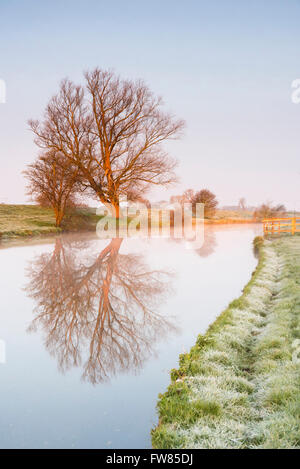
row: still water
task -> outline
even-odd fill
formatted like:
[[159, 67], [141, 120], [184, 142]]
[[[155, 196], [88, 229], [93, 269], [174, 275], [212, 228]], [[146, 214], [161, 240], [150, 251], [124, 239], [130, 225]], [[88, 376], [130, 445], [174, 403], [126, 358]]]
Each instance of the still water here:
[[63, 236], [46, 240], [39, 244], [30, 241], [21, 246], [9, 245], [0, 251], [0, 342], [2, 350], [0, 364], [0, 448], [151, 448], [150, 430], [157, 422], [156, 405], [158, 394], [165, 391], [170, 381], [169, 371], [178, 365], [178, 355], [189, 349], [232, 299], [239, 296], [257, 263], [252, 250], [252, 239], [262, 231], [259, 225], [238, 226], [206, 227], [204, 247], [196, 250], [188, 249], [183, 241], [163, 239], [128, 239], [100, 240], [92, 236]]

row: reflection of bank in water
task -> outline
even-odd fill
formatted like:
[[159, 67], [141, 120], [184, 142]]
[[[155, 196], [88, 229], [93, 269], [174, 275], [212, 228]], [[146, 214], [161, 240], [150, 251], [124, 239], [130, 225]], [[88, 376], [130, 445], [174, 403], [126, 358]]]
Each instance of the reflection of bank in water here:
[[119, 252], [123, 240], [119, 238], [110, 240], [95, 259], [85, 252], [83, 243], [67, 243], [58, 237], [52, 254], [43, 254], [31, 263], [28, 273], [30, 281], [26, 288], [30, 297], [36, 301], [35, 316], [29, 328], [30, 332], [41, 328], [45, 335], [45, 345], [50, 354], [56, 358], [60, 369], [64, 372], [74, 366], [82, 366], [84, 379], [96, 384], [122, 371], [138, 370], [154, 352], [155, 343], [167, 334], [176, 331], [174, 325], [167, 319], [158, 313], [158, 307], [170, 291], [171, 274], [165, 271], [150, 271], [139, 254], [123, 254]]
[[195, 252], [201, 257], [208, 257], [214, 253], [217, 247], [217, 243], [215, 231], [208, 229], [205, 228], [204, 233], [204, 240], [203, 244], [199, 249], [195, 249]]
[[108, 208], [101, 207], [97, 210], [97, 214], [102, 216], [96, 227], [97, 236], [101, 239], [107, 239], [115, 237], [128, 238], [155, 238], [160, 237], [174, 239], [183, 239], [189, 243], [194, 243], [194, 248], [200, 248], [203, 243], [204, 222], [203, 213], [203, 204], [197, 204], [197, 217], [194, 216], [191, 206], [187, 207], [180, 206], [175, 209], [168, 204], [165, 208], [155, 209], [149, 209], [139, 204], [132, 204], [123, 211], [121, 217], [117, 219], [111, 215]]

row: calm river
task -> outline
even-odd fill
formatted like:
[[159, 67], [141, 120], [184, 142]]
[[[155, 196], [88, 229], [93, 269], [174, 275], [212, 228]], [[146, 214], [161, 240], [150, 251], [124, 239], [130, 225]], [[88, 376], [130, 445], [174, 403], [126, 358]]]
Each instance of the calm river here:
[[178, 365], [178, 355], [189, 349], [232, 299], [239, 296], [244, 285], [248, 282], [257, 262], [252, 252], [252, 239], [261, 232], [261, 227], [256, 225], [219, 226], [205, 229], [205, 245], [199, 250], [187, 249], [184, 242], [165, 239], [148, 239], [100, 240], [92, 236], [64, 236], [38, 242], [29, 241], [22, 245], [10, 245], [0, 250], [0, 288], [1, 296], [0, 319], [0, 448], [146, 448], [151, 446], [150, 431], [157, 424], [156, 404], [159, 393], [165, 391], [170, 381], [169, 371]]

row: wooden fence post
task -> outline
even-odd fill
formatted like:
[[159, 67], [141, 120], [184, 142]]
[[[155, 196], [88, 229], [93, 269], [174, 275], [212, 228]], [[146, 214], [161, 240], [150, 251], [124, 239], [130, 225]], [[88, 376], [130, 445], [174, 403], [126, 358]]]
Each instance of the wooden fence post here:
[[292, 218], [292, 235], [294, 235], [296, 231], [296, 218], [294, 218], [296, 217]]
[[294, 235], [298, 232], [300, 232], [300, 217], [292, 217], [290, 218], [285, 218], [263, 219], [263, 227], [264, 235], [271, 235], [285, 233], [290, 233]]

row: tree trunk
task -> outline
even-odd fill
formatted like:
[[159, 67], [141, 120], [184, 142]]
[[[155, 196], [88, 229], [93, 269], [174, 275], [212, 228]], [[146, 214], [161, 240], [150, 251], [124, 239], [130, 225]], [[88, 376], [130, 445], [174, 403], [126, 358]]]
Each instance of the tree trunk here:
[[119, 204], [115, 205], [114, 206], [115, 214], [115, 218], [118, 220], [120, 217], [120, 208]]
[[60, 210], [56, 209], [55, 211], [56, 221], [56, 227], [60, 227], [61, 225], [62, 220], [64, 216], [64, 213]]

